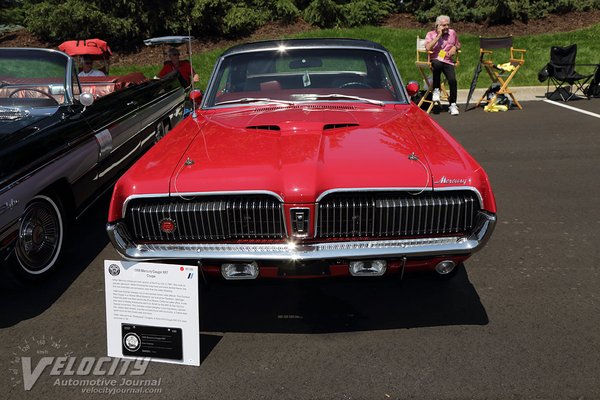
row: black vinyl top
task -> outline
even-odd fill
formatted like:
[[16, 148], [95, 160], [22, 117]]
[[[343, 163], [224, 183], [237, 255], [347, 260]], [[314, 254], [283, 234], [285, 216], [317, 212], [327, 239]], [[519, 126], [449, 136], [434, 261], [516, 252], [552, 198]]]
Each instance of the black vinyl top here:
[[326, 47], [337, 48], [366, 48], [379, 50], [388, 52], [386, 48], [379, 44], [368, 40], [343, 38], [314, 38], [312, 39], [287, 39], [260, 41], [237, 45], [232, 47], [224, 52], [221, 56], [227, 56], [232, 54], [266, 50], [275, 49], [284, 46], [288, 48], [322, 48]]

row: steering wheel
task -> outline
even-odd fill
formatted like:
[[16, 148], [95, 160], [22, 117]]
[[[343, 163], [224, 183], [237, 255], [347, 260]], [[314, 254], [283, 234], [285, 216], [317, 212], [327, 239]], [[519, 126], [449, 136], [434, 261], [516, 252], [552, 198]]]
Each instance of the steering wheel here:
[[373, 88], [370, 85], [362, 82], [355, 81], [353, 82], [348, 82], [341, 85], [337, 88]]
[[60, 104], [54, 97], [47, 93], [41, 90], [33, 88], [18, 88], [10, 93], [8, 97], [11, 98], [17, 93], [21, 91], [31, 91], [43, 94], [45, 96], [50, 99], [54, 101], [57, 105]]

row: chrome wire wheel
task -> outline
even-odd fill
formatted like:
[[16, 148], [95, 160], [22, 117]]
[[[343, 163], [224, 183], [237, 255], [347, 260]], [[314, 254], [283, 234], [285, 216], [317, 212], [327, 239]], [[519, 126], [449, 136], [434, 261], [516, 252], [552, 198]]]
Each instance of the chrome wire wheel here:
[[63, 218], [59, 207], [53, 199], [44, 195], [40, 195], [33, 198], [26, 208], [21, 220], [15, 252], [19, 266], [27, 275], [38, 276], [50, 270], [55, 264], [60, 254], [64, 237]]

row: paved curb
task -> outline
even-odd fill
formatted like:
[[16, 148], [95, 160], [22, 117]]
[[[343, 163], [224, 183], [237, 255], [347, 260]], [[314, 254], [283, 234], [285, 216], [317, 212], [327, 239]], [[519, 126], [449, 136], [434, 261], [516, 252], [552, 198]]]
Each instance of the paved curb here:
[[[516, 98], [519, 102], [526, 101], [531, 101], [542, 100], [546, 98], [547, 86], [525, 86], [523, 87], [512, 87], [510, 88]], [[470, 104], [474, 106], [485, 92], [487, 88], [476, 88], [470, 100]], [[469, 90], [467, 89], [459, 89], [457, 95], [457, 104], [465, 104]]]

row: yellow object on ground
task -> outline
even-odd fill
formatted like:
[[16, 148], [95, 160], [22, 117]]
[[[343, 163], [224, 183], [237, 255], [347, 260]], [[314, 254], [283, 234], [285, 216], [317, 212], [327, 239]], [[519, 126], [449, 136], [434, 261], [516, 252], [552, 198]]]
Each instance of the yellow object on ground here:
[[488, 105], [487, 104], [484, 108], [484, 111], [489, 112], [496, 112], [503, 111], [503, 112], [508, 110], [508, 107], [504, 105], [492, 104]]

